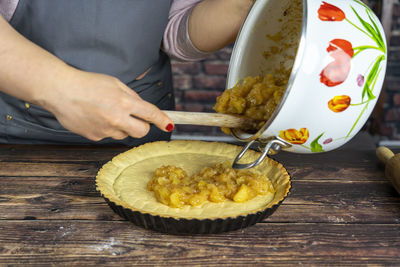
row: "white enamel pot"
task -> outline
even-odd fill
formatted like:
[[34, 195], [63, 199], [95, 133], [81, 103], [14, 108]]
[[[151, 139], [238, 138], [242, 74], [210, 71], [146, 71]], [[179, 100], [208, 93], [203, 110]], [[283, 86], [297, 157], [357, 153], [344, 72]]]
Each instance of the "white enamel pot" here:
[[[235, 160], [234, 168], [249, 168], [259, 163], [266, 155], [275, 153], [281, 149], [296, 153], [314, 153], [330, 151], [343, 145], [356, 135], [365, 123], [373, 110], [381, 90], [385, 75], [387, 62], [387, 50], [384, 32], [379, 20], [367, 6], [358, 0], [325, 1], [317, 0], [256, 0], [241, 29], [233, 49], [227, 77], [227, 88], [231, 88], [239, 81], [248, 76], [255, 76], [276, 71], [277, 66], [283, 65], [292, 69], [284, 95], [271, 117], [257, 133], [253, 134], [232, 130], [234, 138], [248, 143]], [[248, 164], [237, 163], [253, 142], [258, 142], [263, 154], [259, 161]], [[268, 56], [264, 56], [267, 50]]]

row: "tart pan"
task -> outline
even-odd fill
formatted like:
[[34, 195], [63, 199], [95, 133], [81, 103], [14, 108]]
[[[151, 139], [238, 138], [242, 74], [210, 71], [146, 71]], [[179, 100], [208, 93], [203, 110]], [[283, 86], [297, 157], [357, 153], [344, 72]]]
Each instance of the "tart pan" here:
[[[205, 166], [230, 160], [241, 150], [240, 146], [216, 142], [192, 141], [158, 141], [137, 147], [118, 155], [100, 169], [96, 178], [97, 189], [114, 212], [126, 219], [143, 228], [171, 234], [212, 234], [241, 229], [256, 224], [272, 214], [287, 196], [290, 189], [290, 176], [281, 164], [267, 157], [259, 166], [255, 167], [256, 171], [265, 171], [275, 188], [276, 192], [270, 196], [259, 196], [244, 203], [235, 203], [229, 200], [222, 203], [206, 203], [199, 207], [186, 207], [181, 209], [171, 208], [160, 203], [154, 197], [152, 192], [147, 191], [146, 186], [154, 170], [162, 165], [173, 164], [187, 170], [189, 175]], [[259, 157], [259, 152], [251, 150], [246, 155], [245, 161]]]

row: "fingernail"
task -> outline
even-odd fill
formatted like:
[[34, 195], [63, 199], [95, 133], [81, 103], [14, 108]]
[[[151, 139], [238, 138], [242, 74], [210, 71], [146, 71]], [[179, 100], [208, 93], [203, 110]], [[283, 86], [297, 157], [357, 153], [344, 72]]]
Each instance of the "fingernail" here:
[[174, 125], [170, 123], [170, 124], [167, 125], [166, 128], [167, 131], [170, 132], [174, 129]]

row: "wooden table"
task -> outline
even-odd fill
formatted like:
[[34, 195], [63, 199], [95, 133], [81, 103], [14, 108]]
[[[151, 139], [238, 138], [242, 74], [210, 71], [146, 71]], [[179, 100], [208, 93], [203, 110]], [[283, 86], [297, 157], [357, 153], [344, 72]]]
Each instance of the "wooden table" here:
[[353, 264], [400, 265], [400, 197], [385, 179], [383, 169], [378, 163], [372, 141], [364, 136], [339, 150], [317, 155], [300, 155], [282, 152], [274, 157], [284, 165], [292, 177], [292, 191], [274, 214], [261, 223], [241, 230], [214, 235], [174, 236], [142, 229], [114, 214], [97, 192], [94, 184], [97, 171], [102, 165], [120, 152], [125, 151], [127, 147], [83, 147], [0, 145], [0, 265], [64, 265], [69, 266], [102, 265], [157, 265], [161, 266], [192, 265], [285, 265], [348, 265]]

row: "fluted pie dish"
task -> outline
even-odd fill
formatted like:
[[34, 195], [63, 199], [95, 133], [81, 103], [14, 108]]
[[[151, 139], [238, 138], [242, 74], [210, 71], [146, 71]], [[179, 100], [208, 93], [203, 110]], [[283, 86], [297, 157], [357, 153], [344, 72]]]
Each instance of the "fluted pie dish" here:
[[[217, 203], [208, 201], [199, 206], [186, 205], [180, 208], [173, 208], [158, 202], [153, 193], [147, 189], [147, 184], [151, 179], [156, 169], [162, 166], [171, 165], [182, 168], [190, 175], [197, 173], [204, 167], [233, 160], [234, 156], [241, 150], [240, 146], [216, 142], [192, 141], [159, 141], [140, 146], [118, 155], [100, 169], [96, 178], [97, 189], [116, 213], [123, 217], [144, 228], [174, 234], [183, 234], [188, 233], [199, 234], [216, 233], [243, 228], [261, 221], [268, 216], [273, 213], [290, 191], [290, 176], [282, 165], [272, 159], [268, 158], [250, 171], [264, 173], [271, 182], [274, 188], [274, 193], [270, 192], [264, 195], [259, 195], [243, 203], [239, 203], [229, 200]], [[250, 149], [243, 160], [253, 160], [258, 158], [260, 153]]]

